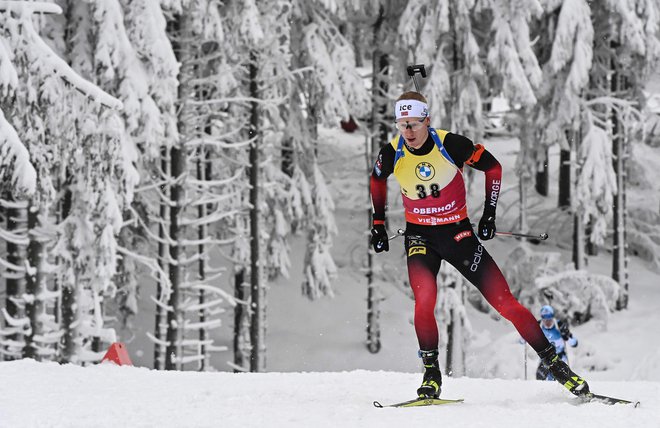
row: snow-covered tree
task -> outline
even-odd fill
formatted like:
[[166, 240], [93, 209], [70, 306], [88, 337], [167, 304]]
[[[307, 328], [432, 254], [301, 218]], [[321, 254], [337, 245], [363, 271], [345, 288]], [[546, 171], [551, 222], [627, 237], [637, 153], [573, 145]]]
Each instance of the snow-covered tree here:
[[[473, 22], [475, 0], [457, 0], [448, 2], [421, 1], [408, 3], [398, 25], [402, 48], [410, 52], [408, 61], [430, 64], [429, 71], [430, 77], [422, 90], [429, 101], [431, 116], [436, 124], [452, 131], [468, 135], [475, 141], [479, 141], [483, 135], [482, 99], [480, 87], [485, 77], [485, 73], [478, 43], [474, 33]], [[422, 23], [418, 25], [410, 25], [411, 22]]]
[[[136, 277], [139, 273], [134, 257], [135, 253], [148, 256], [144, 261], [151, 266], [150, 270], [157, 284], [154, 335], [154, 368], [162, 368], [164, 351], [163, 340], [165, 323], [163, 319], [164, 310], [169, 296], [170, 284], [167, 274], [167, 262], [165, 254], [168, 248], [168, 241], [166, 237], [168, 202], [169, 149], [178, 138], [175, 107], [178, 86], [177, 75], [179, 67], [166, 32], [166, 20], [158, 1], [121, 1], [127, 36], [143, 69], [141, 75], [145, 78], [144, 89], [158, 110], [146, 118], [159, 120], [140, 121], [134, 140], [140, 154], [138, 158], [141, 186], [137, 189], [130, 217], [134, 225], [127, 225], [122, 232], [121, 246], [128, 248], [120, 251], [126, 254], [119, 263], [118, 294], [123, 315], [129, 316], [137, 312], [136, 301], [139, 290]], [[152, 230], [151, 224], [156, 224], [157, 231]], [[149, 244], [156, 241], [156, 248]]]
[[[55, 318], [55, 303], [61, 292], [49, 285], [52, 273], [56, 271], [59, 287], [62, 271], [58, 269], [62, 260], [59, 244], [51, 252], [46, 246], [57, 238], [49, 231], [55, 229], [53, 222], [58, 218], [53, 213], [57, 195], [56, 190], [67, 166], [74, 168], [76, 162], [86, 156], [79, 148], [77, 156], [72, 150], [77, 142], [88, 141], [86, 137], [102, 128], [106, 118], [112, 115], [113, 108], [121, 108], [121, 102], [80, 77], [59, 57], [41, 37], [32, 20], [32, 12], [60, 13], [60, 8], [52, 3], [7, 2], [2, 5], [6, 10], [3, 22], [4, 35], [3, 44], [11, 50], [19, 84], [10, 101], [11, 109], [2, 107], [5, 112], [12, 111], [7, 117], [26, 146], [36, 171], [35, 190], [27, 206], [25, 264], [24, 273], [26, 277], [24, 294], [13, 302], [24, 309], [24, 318], [11, 320], [16, 325], [25, 325], [23, 355], [38, 358], [52, 358], [57, 352], [56, 344], [62, 335]], [[118, 230], [117, 223], [102, 213], [98, 222], [99, 228], [94, 236], [102, 249], [109, 240], [108, 251], [96, 253], [99, 264], [87, 266], [83, 256], [79, 261], [80, 272], [96, 268], [95, 279], [97, 283], [109, 284], [108, 273], [113, 270], [112, 232]], [[96, 316], [80, 322], [80, 330], [91, 329], [96, 337], [103, 335], [100, 307], [95, 297], [89, 297], [84, 304], [79, 305], [81, 311], [88, 309]], [[100, 156], [93, 165], [87, 165], [109, 175], [108, 169], [114, 169], [114, 162]], [[116, 212], [114, 200], [102, 200], [98, 205], [100, 212], [108, 206], [112, 217]], [[74, 134], [79, 123], [86, 124], [88, 133]], [[112, 135], [106, 140], [105, 135], [99, 142], [112, 147]], [[91, 179], [81, 171], [80, 180]], [[110, 231], [102, 227], [110, 224], [116, 227]], [[96, 149], [89, 144], [90, 153]], [[88, 182], [90, 188], [94, 188], [94, 183]], [[80, 361], [86, 356], [79, 354]]]
[[657, 64], [660, 57], [660, 42], [659, 33], [660, 6], [657, 2], [648, 0], [633, 0], [622, 2], [604, 0], [592, 2], [594, 28], [596, 32], [594, 53], [595, 63], [591, 73], [592, 88], [589, 95], [590, 109], [594, 116], [611, 127], [604, 127], [595, 120], [596, 125], [604, 128], [611, 137], [611, 150], [616, 184], [613, 205], [613, 262], [612, 277], [622, 285], [624, 292], [618, 302], [618, 308], [626, 308], [628, 285], [627, 260], [628, 254], [626, 188], [627, 184], [626, 163], [630, 153], [632, 131], [639, 120], [637, 111], [643, 103], [641, 93], [648, 79], [649, 73]]
[[199, 1], [189, 2], [163, 2], [168, 22], [168, 35], [180, 66], [178, 77], [178, 93], [176, 102], [178, 139], [169, 149], [168, 194], [169, 218], [157, 220], [166, 226], [162, 232], [169, 249], [167, 256], [169, 277], [171, 284], [167, 305], [166, 338], [161, 342], [165, 347], [165, 369], [180, 369], [186, 364], [196, 364], [199, 369], [208, 369], [208, 359], [211, 352], [221, 351], [226, 348], [214, 345], [209, 331], [220, 326], [219, 314], [224, 311], [224, 304], [236, 305], [235, 299], [218, 285], [222, 272], [208, 263], [210, 251], [237, 240], [235, 234], [226, 230], [244, 207], [239, 197], [246, 192], [246, 183], [242, 180], [245, 169], [245, 159], [240, 156], [251, 141], [242, 141], [240, 131], [245, 124], [244, 115], [238, 114], [238, 123], [233, 121], [230, 110], [241, 104], [242, 110], [247, 99], [237, 97], [238, 77], [245, 71], [229, 36], [233, 17], [228, 11], [243, 7], [238, 4], [221, 5], [215, 1]]
[[336, 228], [333, 215], [334, 205], [326, 189], [323, 171], [319, 168], [317, 158], [319, 145], [323, 143], [319, 138], [318, 127], [323, 124], [337, 124], [339, 120], [363, 116], [369, 109], [370, 100], [363, 82], [355, 67], [355, 56], [351, 42], [342, 35], [339, 26], [350, 14], [357, 13], [356, 6], [347, 0], [332, 3], [292, 1], [294, 22], [290, 30], [291, 44], [291, 67], [295, 72], [289, 88], [289, 106], [287, 114], [286, 140], [292, 155], [288, 173], [293, 177], [294, 191], [305, 197], [295, 197], [306, 204], [296, 206], [302, 209], [299, 220], [307, 230], [307, 247], [304, 270], [303, 293], [312, 299], [325, 295], [332, 295], [331, 280], [335, 272], [335, 266], [330, 251]]

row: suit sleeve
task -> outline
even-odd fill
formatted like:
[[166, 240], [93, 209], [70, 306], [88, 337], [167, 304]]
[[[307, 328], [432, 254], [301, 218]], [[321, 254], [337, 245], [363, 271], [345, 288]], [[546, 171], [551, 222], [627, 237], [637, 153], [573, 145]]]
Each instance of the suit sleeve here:
[[498, 200], [501, 189], [501, 181], [502, 169], [500, 164], [491, 153], [486, 150], [483, 145], [479, 144], [474, 145], [472, 141], [466, 137], [457, 134], [447, 133], [444, 144], [449, 154], [460, 169], [464, 164], [481, 171], [485, 172], [485, 194], [484, 217], [495, 217]]
[[387, 144], [381, 148], [373, 168], [370, 180], [370, 191], [372, 203], [373, 215], [373, 224], [384, 224], [387, 199], [387, 179], [393, 171], [395, 151], [391, 144]]

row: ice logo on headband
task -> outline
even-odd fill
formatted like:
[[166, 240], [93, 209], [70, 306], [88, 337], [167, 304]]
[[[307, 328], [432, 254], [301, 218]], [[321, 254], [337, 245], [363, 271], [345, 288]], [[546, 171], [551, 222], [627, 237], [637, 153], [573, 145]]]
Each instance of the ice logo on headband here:
[[401, 100], [396, 103], [395, 110], [395, 115], [397, 120], [406, 117], [420, 117], [424, 118], [428, 116], [428, 106], [426, 103], [416, 100]]

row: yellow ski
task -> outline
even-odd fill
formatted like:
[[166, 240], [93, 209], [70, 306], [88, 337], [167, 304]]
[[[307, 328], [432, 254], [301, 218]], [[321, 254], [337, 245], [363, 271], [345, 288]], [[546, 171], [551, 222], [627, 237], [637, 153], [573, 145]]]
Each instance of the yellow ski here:
[[460, 403], [464, 401], [464, 399], [447, 399], [433, 398], [419, 397], [415, 399], [393, 404], [387, 405], [383, 405], [377, 401], [373, 401], [373, 405], [378, 408], [391, 407], [414, 407], [427, 406], [440, 405], [447, 404]]

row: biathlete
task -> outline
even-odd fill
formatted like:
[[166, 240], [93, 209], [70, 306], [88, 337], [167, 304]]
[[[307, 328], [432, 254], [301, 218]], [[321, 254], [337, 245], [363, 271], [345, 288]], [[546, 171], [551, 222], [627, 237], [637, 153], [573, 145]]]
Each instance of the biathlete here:
[[[556, 318], [554, 310], [551, 305], [546, 305], [541, 308], [540, 313], [541, 319], [538, 321], [542, 331], [548, 340], [554, 346], [556, 354], [566, 363], [568, 363], [568, 357], [566, 351], [566, 345], [573, 347], [578, 347], [578, 339], [571, 333], [568, 321]], [[554, 380], [553, 376], [543, 361], [540, 361], [536, 373], [536, 380]]]
[[499, 268], [476, 236], [467, 215], [466, 194], [462, 171], [464, 164], [486, 173], [486, 195], [484, 212], [478, 226], [478, 238], [488, 240], [495, 236], [496, 208], [501, 187], [501, 165], [481, 144], [475, 145], [466, 137], [443, 130], [431, 128], [427, 102], [424, 96], [417, 92], [406, 92], [397, 99], [395, 106], [396, 125], [400, 133], [380, 150], [371, 175], [370, 186], [373, 209], [373, 223], [371, 243], [377, 253], [389, 250], [389, 240], [385, 226], [388, 176], [393, 173], [400, 185], [406, 221], [405, 246], [409, 279], [415, 298], [414, 325], [425, 370], [422, 383], [417, 392], [420, 397], [439, 397], [441, 390], [441, 372], [438, 361], [438, 331], [434, 312], [437, 295], [436, 278], [443, 258], [453, 266], [481, 292], [486, 299], [501, 315], [512, 323], [524, 339], [533, 347], [554, 377], [573, 394], [580, 395], [589, 392], [587, 381], [570, 370], [546, 338], [533, 315], [516, 300]]

